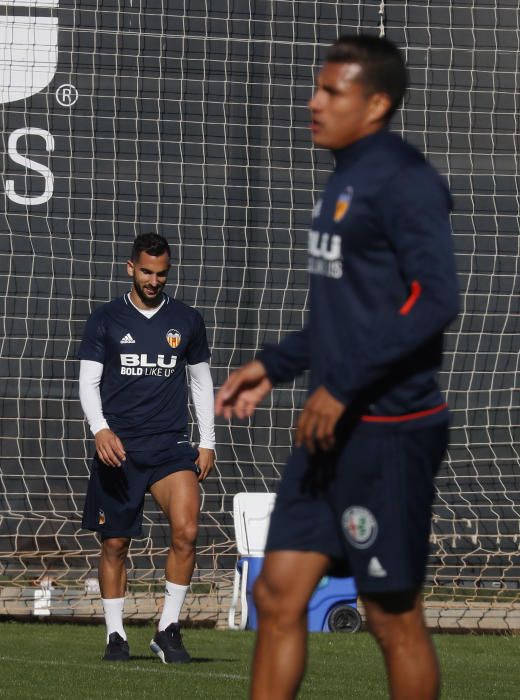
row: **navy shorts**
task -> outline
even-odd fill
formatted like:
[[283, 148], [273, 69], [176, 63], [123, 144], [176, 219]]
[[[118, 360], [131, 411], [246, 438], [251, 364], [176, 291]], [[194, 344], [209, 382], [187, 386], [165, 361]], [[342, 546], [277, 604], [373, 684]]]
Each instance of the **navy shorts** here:
[[199, 473], [198, 466], [194, 463], [198, 456], [198, 450], [191, 447], [189, 442], [174, 445], [167, 449], [144, 451], [126, 451], [126, 458], [121, 467], [106, 466], [96, 454], [92, 463], [82, 523], [83, 528], [99, 532], [103, 538], [116, 537], [139, 537], [142, 533], [142, 520], [145, 495], [152, 485], [172, 473], [187, 470]]
[[334, 451], [310, 455], [305, 448], [295, 448], [282, 477], [270, 523], [266, 551], [284, 550], [320, 552], [332, 559], [331, 574], [354, 577], [360, 593], [396, 592], [419, 588], [423, 584], [429, 548], [431, 509], [434, 496], [434, 479], [447, 447], [448, 426], [446, 422], [432, 426], [407, 428], [359, 422], [344, 437], [341, 445]]

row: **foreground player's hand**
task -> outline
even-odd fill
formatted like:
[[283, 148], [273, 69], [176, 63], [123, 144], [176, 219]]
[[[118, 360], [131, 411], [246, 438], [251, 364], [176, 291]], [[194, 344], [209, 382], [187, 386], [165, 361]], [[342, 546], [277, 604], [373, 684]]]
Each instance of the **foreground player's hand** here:
[[95, 439], [96, 449], [99, 457], [106, 466], [121, 467], [122, 462], [127, 457], [122, 443], [119, 437], [109, 429], [102, 429], [95, 434]]
[[222, 415], [228, 420], [234, 415], [240, 419], [250, 417], [254, 412], [257, 406], [271, 390], [273, 386], [267, 375], [264, 365], [259, 360], [254, 360], [233, 372], [219, 390], [216, 397], [215, 410], [216, 415]]
[[198, 481], [203, 481], [208, 476], [210, 471], [214, 468], [215, 460], [215, 451], [212, 449], [198, 447], [199, 454], [197, 460], [196, 458], [195, 463], [199, 469]]
[[297, 424], [295, 441], [297, 446], [305, 445], [311, 455], [315, 452], [317, 446], [325, 451], [332, 449], [335, 443], [335, 428], [339, 419], [346, 409], [346, 405], [339, 401], [324, 387], [320, 385], [311, 395], [306, 402]]

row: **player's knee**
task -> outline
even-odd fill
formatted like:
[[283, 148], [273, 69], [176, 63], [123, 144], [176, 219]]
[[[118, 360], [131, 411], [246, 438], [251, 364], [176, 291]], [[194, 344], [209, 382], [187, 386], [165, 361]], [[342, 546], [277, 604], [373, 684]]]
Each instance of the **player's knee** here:
[[397, 627], [392, 625], [392, 621], [389, 617], [375, 616], [367, 616], [367, 625], [369, 630], [383, 651], [384, 652], [399, 644], [400, 633]]
[[415, 642], [417, 635], [421, 636], [424, 630], [424, 626], [421, 609], [417, 602], [417, 591], [385, 594], [369, 596], [363, 596], [367, 618], [368, 627], [383, 651], [390, 650], [394, 653], [409, 643]]
[[198, 532], [198, 526], [197, 522], [188, 522], [174, 527], [172, 534], [172, 546], [177, 551], [184, 551], [186, 550], [191, 551], [195, 548]]
[[276, 612], [279, 605], [279, 601], [274, 588], [260, 575], [256, 580], [253, 587], [253, 598], [259, 614], [268, 615], [276, 615]]
[[108, 538], [103, 540], [102, 547], [104, 557], [108, 558], [108, 559], [121, 561], [126, 559], [130, 542], [129, 538]]
[[291, 596], [286, 594], [285, 589], [279, 586], [274, 582], [260, 575], [255, 582], [253, 589], [253, 598], [260, 616], [264, 618], [271, 618], [281, 625], [297, 621], [301, 616], [305, 614], [306, 606], [298, 606], [297, 601]]

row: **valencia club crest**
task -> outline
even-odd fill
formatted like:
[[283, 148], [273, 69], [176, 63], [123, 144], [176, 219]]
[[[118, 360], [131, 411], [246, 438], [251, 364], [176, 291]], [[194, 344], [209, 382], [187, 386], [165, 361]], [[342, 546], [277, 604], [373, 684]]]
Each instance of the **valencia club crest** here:
[[171, 329], [167, 332], [166, 339], [170, 347], [174, 349], [178, 348], [181, 342], [181, 335], [176, 329]]
[[341, 194], [336, 203], [334, 215], [334, 222], [337, 223], [343, 219], [347, 213], [350, 207], [354, 192], [353, 187], [348, 186]]

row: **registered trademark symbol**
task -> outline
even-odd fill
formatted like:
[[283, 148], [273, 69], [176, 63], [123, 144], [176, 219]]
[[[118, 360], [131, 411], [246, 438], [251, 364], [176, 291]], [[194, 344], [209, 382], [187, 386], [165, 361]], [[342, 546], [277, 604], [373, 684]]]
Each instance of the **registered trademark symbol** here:
[[56, 93], [56, 98], [59, 104], [64, 107], [71, 107], [75, 104], [79, 97], [78, 89], [74, 85], [68, 84], [62, 84], [57, 88]]

